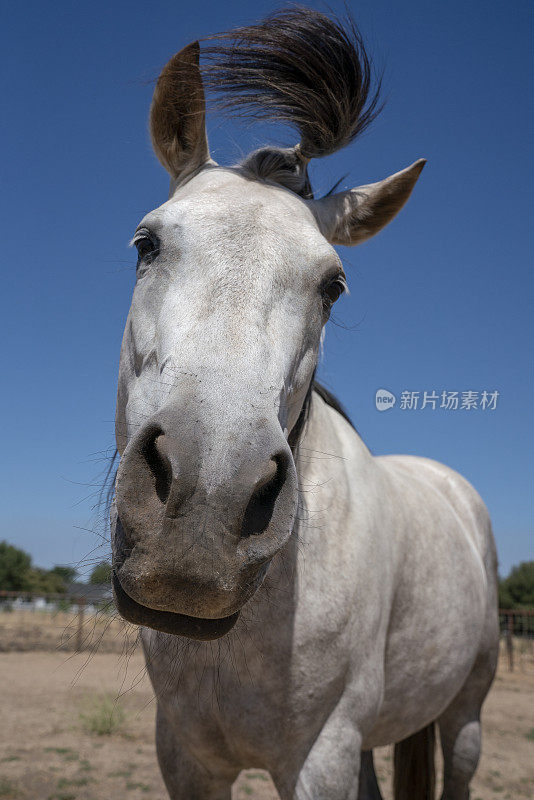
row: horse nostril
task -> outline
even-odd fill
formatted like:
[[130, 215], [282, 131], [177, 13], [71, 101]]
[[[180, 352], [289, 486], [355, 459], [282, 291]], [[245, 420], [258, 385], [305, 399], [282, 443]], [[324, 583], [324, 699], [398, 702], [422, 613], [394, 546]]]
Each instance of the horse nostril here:
[[283, 456], [274, 456], [269, 462], [264, 474], [257, 482], [244, 514], [241, 535], [245, 537], [262, 534], [267, 528], [272, 517], [277, 499], [286, 478], [287, 466]]
[[166, 503], [170, 493], [172, 482], [172, 468], [171, 463], [165, 452], [163, 445], [165, 437], [162, 432], [156, 432], [145, 444], [143, 448], [143, 455], [151, 471], [155, 481], [155, 487], [157, 495], [162, 503]]

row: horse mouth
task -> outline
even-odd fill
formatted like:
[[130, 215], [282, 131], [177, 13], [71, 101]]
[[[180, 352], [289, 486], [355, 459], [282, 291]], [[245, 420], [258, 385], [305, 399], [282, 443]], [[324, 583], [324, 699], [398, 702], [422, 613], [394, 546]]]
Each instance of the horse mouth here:
[[193, 639], [207, 641], [220, 638], [230, 631], [235, 624], [239, 616], [239, 611], [227, 617], [216, 619], [210, 619], [194, 617], [172, 612], [156, 610], [141, 604], [131, 598], [122, 587], [117, 576], [113, 572], [112, 583], [116, 607], [123, 618], [132, 623], [149, 627], [165, 633], [182, 636]]

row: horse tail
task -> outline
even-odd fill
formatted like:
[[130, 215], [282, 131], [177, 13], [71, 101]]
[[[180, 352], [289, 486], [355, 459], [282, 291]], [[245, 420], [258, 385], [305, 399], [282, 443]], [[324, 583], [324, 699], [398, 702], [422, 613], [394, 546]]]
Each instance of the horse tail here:
[[435, 766], [434, 762], [435, 740], [435, 726], [433, 722], [416, 733], [395, 745], [394, 752], [394, 775], [393, 780], [394, 800], [435, 800]]

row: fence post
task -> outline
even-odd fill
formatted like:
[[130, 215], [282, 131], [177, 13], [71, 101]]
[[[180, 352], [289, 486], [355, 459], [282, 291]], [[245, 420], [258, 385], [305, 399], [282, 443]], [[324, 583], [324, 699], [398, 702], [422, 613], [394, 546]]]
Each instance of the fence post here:
[[76, 653], [82, 652], [83, 648], [83, 628], [84, 620], [85, 600], [82, 598], [80, 598], [77, 603], [78, 615], [78, 623], [76, 641]]
[[506, 642], [508, 658], [509, 670], [513, 673], [514, 669], [513, 636], [514, 627], [513, 618], [513, 614], [509, 613], [506, 619]]

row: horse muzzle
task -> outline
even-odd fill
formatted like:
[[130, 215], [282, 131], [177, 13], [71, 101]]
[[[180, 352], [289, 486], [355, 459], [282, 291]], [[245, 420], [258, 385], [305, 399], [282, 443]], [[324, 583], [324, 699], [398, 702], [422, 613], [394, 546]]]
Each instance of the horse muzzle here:
[[280, 428], [261, 426], [255, 441], [250, 435], [241, 448], [236, 447], [236, 438], [223, 449], [215, 447], [199, 449], [197, 438], [193, 443], [184, 435], [178, 436], [161, 415], [148, 423], [129, 443], [122, 457], [117, 476], [115, 501], [112, 513], [112, 534], [115, 602], [121, 615], [130, 621], [170, 633], [201, 639], [212, 639], [224, 635], [233, 627], [243, 606], [261, 585], [271, 560], [289, 539], [294, 526], [297, 498], [297, 480], [293, 457]]

